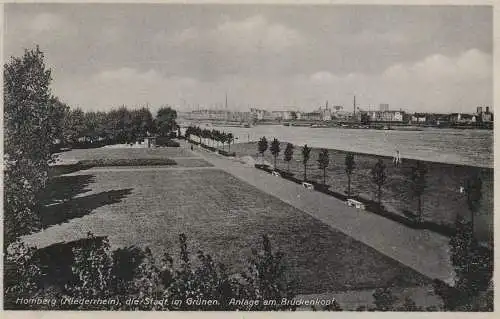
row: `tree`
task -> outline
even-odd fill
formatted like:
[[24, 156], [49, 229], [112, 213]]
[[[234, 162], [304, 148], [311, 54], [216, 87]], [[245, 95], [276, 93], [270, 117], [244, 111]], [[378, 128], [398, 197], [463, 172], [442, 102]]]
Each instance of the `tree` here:
[[134, 138], [142, 138], [146, 137], [148, 132], [153, 134], [154, 126], [154, 121], [153, 116], [148, 108], [144, 107], [137, 110], [133, 110], [132, 112], [133, 134]]
[[323, 184], [326, 185], [326, 169], [328, 168], [329, 164], [329, 154], [327, 149], [322, 149], [318, 155], [318, 165], [319, 169], [323, 170]]
[[475, 215], [479, 210], [482, 197], [482, 181], [479, 169], [476, 169], [473, 173], [471, 177], [467, 180], [465, 187], [465, 191], [467, 196], [467, 204], [471, 213], [471, 221], [472, 227], [474, 230], [474, 219]]
[[361, 112], [361, 124], [365, 125], [369, 125], [371, 121], [369, 116], [368, 114], [363, 112], [362, 114]]
[[355, 168], [355, 166], [354, 155], [351, 153], [347, 153], [345, 159], [345, 171], [347, 175], [348, 179], [348, 190], [347, 194], [349, 198], [351, 195], [351, 177]]
[[377, 187], [377, 197], [379, 206], [381, 205], [382, 187], [385, 183], [387, 178], [386, 171], [386, 167], [382, 160], [383, 159], [379, 159], [372, 169], [371, 172], [372, 176], [372, 180], [375, 184]]
[[390, 290], [389, 288], [377, 288], [373, 294], [374, 302], [376, 311], [389, 311], [393, 309], [394, 305], [397, 300]]
[[62, 121], [60, 109], [50, 92], [51, 71], [47, 69], [44, 60], [44, 55], [37, 45], [35, 49], [25, 50], [23, 57], [12, 57], [8, 63], [4, 65], [4, 208], [4, 249], [17, 237], [39, 229], [39, 219], [36, 207], [36, 194], [45, 186], [48, 176], [49, 163], [54, 159], [52, 154], [53, 144], [56, 139], [60, 129], [51, 127]]
[[266, 138], [264, 137], [263, 137], [259, 140], [258, 145], [258, 151], [261, 155], [263, 159], [264, 153], [268, 147], [268, 143]]
[[230, 153], [230, 147], [232, 142], [233, 144], [234, 138], [234, 137], [232, 133], [228, 133], [226, 134], [225, 135], [225, 140], [227, 141], [229, 149], [228, 150]]
[[422, 197], [426, 187], [426, 177], [427, 169], [424, 163], [420, 161], [416, 161], [416, 166], [412, 167], [410, 179], [411, 183], [411, 188], [414, 196], [418, 197], [418, 211], [419, 219], [421, 222], [423, 218]]
[[303, 156], [302, 162], [304, 166], [304, 181], [307, 181], [307, 164], [310, 158], [311, 147], [310, 149], [307, 145], [306, 143], [302, 149], [302, 158]]
[[177, 118], [177, 112], [170, 107], [163, 107], [158, 110], [156, 118], [156, 124], [158, 132], [161, 136], [168, 136], [173, 130], [177, 128], [176, 120]]
[[49, 119], [49, 126], [52, 130], [51, 134], [55, 140], [59, 140], [59, 142], [63, 142], [63, 134], [64, 120], [65, 116], [69, 110], [69, 106], [62, 102], [56, 97], [51, 97], [50, 104], [50, 113], [52, 114]]
[[[467, 221], [458, 215], [456, 223], [456, 230], [455, 235], [450, 238], [450, 257], [455, 273], [455, 285], [447, 289], [444, 294], [444, 298], [446, 308], [451, 310], [478, 311], [476, 302], [480, 295], [488, 290], [493, 273], [493, 251], [490, 247], [482, 246], [474, 237], [472, 223]], [[443, 295], [443, 291], [437, 290], [438, 294]]]
[[284, 159], [287, 163], [287, 169], [289, 173], [290, 171], [290, 161], [292, 160], [293, 156], [294, 147], [293, 144], [289, 143], [288, 142], [285, 150], [284, 153]]
[[71, 109], [66, 112], [63, 121], [63, 129], [62, 134], [65, 141], [69, 143], [74, 143], [78, 142], [78, 138], [84, 135], [86, 128], [87, 130], [86, 119], [86, 115], [81, 109], [77, 108], [78, 109]]
[[276, 170], [276, 164], [277, 156], [279, 155], [280, 151], [280, 143], [275, 137], [271, 143], [270, 150], [274, 158], [274, 167]]

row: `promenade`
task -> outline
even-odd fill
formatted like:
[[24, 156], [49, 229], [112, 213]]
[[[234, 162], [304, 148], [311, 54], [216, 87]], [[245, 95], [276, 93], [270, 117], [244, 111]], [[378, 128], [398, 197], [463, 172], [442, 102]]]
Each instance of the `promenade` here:
[[[299, 185], [244, 164], [237, 159], [226, 158], [220, 155], [196, 148], [194, 153], [209, 162], [217, 168], [221, 169], [267, 193], [305, 212], [333, 228], [340, 231], [415, 270], [433, 279], [436, 278], [449, 283], [453, 283], [453, 271], [449, 255], [448, 238], [426, 230], [418, 230], [410, 228], [372, 213], [349, 207], [343, 202], [333, 197], [314, 191], [306, 189]], [[187, 144], [183, 143], [183, 147], [190, 152]]]

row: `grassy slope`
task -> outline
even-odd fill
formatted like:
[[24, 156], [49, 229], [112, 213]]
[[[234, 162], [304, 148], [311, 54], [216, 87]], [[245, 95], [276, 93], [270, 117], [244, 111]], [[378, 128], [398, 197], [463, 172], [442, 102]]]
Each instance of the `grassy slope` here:
[[[450, 224], [454, 223], [456, 215], [470, 216], [465, 195], [458, 192], [459, 188], [465, 181], [472, 171], [473, 167], [428, 162], [427, 187], [423, 199], [424, 218], [440, 223]], [[375, 187], [371, 180], [370, 170], [380, 157], [386, 163], [388, 179], [383, 189], [383, 203], [391, 210], [399, 213], [404, 210], [417, 211], [417, 199], [412, 197], [408, 187], [407, 177], [410, 167], [416, 163], [412, 160], [403, 159], [401, 168], [395, 168], [391, 158], [362, 154], [355, 154], [356, 167], [352, 179], [352, 188], [354, 193], [363, 195], [369, 198], [373, 197]], [[493, 169], [483, 169], [483, 198], [481, 210], [477, 215], [476, 231], [481, 238], [486, 239], [493, 235]], [[345, 151], [329, 150], [330, 164], [327, 170], [327, 184], [331, 185], [331, 190], [347, 193], [347, 177], [345, 173]], [[308, 165], [308, 178], [322, 182], [323, 178], [323, 171], [319, 170], [317, 161], [319, 150], [313, 148]], [[301, 162], [301, 147], [295, 145], [294, 156], [290, 164], [290, 169], [298, 178], [303, 178], [303, 166]], [[231, 148], [239, 156], [250, 155], [255, 157], [257, 152], [257, 143], [234, 144]], [[281, 152], [277, 161], [278, 168], [286, 169], [288, 164], [282, 159], [286, 144], [281, 143]], [[268, 150], [264, 158], [270, 163], [274, 163], [274, 159]]]

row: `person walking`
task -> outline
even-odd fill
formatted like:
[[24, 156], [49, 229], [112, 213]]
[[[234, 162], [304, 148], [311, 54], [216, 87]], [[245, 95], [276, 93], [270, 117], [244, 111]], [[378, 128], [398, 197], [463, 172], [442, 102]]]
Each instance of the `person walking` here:
[[399, 150], [396, 150], [396, 153], [393, 160], [395, 167], [399, 167], [400, 163], [400, 154]]

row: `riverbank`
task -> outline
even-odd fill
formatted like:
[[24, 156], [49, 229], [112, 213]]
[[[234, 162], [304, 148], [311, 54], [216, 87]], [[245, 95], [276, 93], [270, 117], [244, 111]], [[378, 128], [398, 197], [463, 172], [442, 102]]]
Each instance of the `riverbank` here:
[[[459, 192], [460, 188], [476, 169], [480, 170], [483, 181], [483, 196], [480, 210], [475, 216], [475, 232], [479, 239], [486, 241], [492, 240], [493, 228], [493, 169], [426, 161], [427, 170], [427, 186], [423, 196], [423, 213], [424, 219], [435, 223], [453, 226], [458, 214], [470, 219], [470, 212], [467, 206], [466, 195]], [[382, 204], [390, 211], [404, 216], [404, 211], [417, 212], [417, 198], [413, 197], [408, 184], [408, 174], [417, 161], [403, 158], [400, 167], [394, 167], [391, 157], [359, 153], [355, 153], [356, 168], [353, 173], [351, 186], [353, 194], [372, 199], [375, 195], [375, 186], [371, 181], [371, 169], [378, 159], [382, 159], [387, 167], [387, 181], [382, 190]], [[347, 177], [345, 173], [345, 151], [329, 149], [330, 163], [326, 173], [326, 184], [330, 185], [330, 189], [343, 194], [347, 194]], [[318, 168], [317, 160], [319, 149], [313, 148], [307, 168], [307, 177], [311, 180], [323, 182], [323, 171]], [[236, 152], [238, 157], [249, 156], [257, 159], [257, 142], [234, 144], [230, 149]], [[295, 146], [294, 156], [290, 164], [290, 171], [299, 178], [303, 178], [303, 170], [301, 150], [301, 146]], [[281, 152], [277, 160], [277, 167], [281, 169], [287, 169], [287, 165], [283, 158], [283, 152], [287, 143], [281, 143]], [[270, 163], [274, 163], [274, 159], [268, 150], [264, 155], [264, 160]]]

